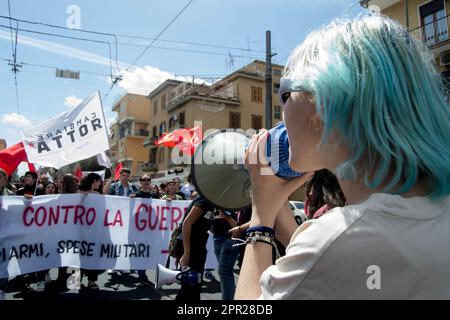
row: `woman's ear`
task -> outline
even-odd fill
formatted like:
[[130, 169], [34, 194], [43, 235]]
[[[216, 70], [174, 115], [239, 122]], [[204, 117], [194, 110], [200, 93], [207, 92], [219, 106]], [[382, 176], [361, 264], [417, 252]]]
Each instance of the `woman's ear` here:
[[317, 131], [321, 130], [323, 126], [323, 123], [319, 115], [317, 113], [310, 119], [309, 123], [312, 128]]

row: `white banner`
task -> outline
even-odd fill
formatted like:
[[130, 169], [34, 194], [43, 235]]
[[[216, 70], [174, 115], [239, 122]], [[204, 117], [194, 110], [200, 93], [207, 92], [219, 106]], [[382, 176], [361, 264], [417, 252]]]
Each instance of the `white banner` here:
[[[64, 266], [80, 267], [90, 269], [105, 270], [109, 269], [126, 270], [154, 269], [158, 263], [165, 265], [169, 240], [172, 232], [181, 221], [190, 201], [172, 201], [99, 195], [65, 194], [40, 196], [27, 200], [22, 197], [0, 197], [0, 279], [42, 270]], [[213, 249], [212, 238], [210, 235], [207, 247], [208, 251], [206, 268], [214, 270], [217, 266], [217, 260]]]
[[23, 141], [29, 162], [48, 167], [53, 167], [58, 169], [65, 165], [97, 155], [98, 153], [109, 149], [105, 120], [103, 114], [99, 93], [97, 92], [86, 99], [76, 107], [49, 120], [22, 131]]

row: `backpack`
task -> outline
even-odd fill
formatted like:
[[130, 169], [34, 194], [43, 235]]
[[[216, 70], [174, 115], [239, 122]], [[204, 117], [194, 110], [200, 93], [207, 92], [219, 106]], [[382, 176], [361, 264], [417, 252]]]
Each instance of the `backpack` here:
[[183, 220], [176, 228], [172, 233], [169, 243], [169, 255], [177, 260], [180, 260], [183, 255], [184, 251], [183, 245], [182, 234], [182, 227], [184, 219]]
[[[195, 198], [191, 203], [187, 209], [181, 223], [176, 227], [172, 233], [169, 243], [168, 252], [169, 250], [169, 256], [175, 258], [176, 260], [180, 260], [184, 253], [183, 241], [182, 236], [182, 229], [183, 223], [193, 206], [197, 203]], [[208, 209], [203, 215], [204, 218], [211, 219], [212, 215]]]

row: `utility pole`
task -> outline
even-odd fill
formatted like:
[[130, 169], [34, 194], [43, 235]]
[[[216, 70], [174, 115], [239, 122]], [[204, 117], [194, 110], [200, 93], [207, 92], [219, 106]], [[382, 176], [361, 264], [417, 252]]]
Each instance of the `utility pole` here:
[[409, 30], [409, 15], [408, 0], [404, 0], [404, 8], [405, 20], [405, 24], [408, 32]]
[[272, 71], [271, 56], [272, 58], [271, 49], [271, 32], [266, 30], [266, 72], [265, 76], [266, 86], [266, 91], [265, 114], [265, 127], [268, 131], [272, 126]]

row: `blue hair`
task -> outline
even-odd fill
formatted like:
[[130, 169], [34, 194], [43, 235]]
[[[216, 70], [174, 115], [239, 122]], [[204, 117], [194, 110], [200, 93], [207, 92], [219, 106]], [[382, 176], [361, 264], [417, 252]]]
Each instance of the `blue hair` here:
[[351, 157], [337, 167], [336, 172], [340, 179], [364, 178], [367, 186], [374, 188], [384, 185], [384, 192], [402, 194], [411, 189], [421, 177], [428, 180], [431, 198], [440, 197], [450, 194], [450, 110], [447, 102], [442, 77], [434, 70], [433, 60], [420, 41], [412, 37], [400, 24], [380, 15], [358, 17], [353, 20], [338, 19], [309, 35], [303, 43], [291, 54], [284, 75], [293, 80], [296, 87], [302, 88], [314, 96], [317, 113], [322, 118], [324, 130], [321, 143], [326, 143], [331, 131], [336, 131], [351, 150]]

